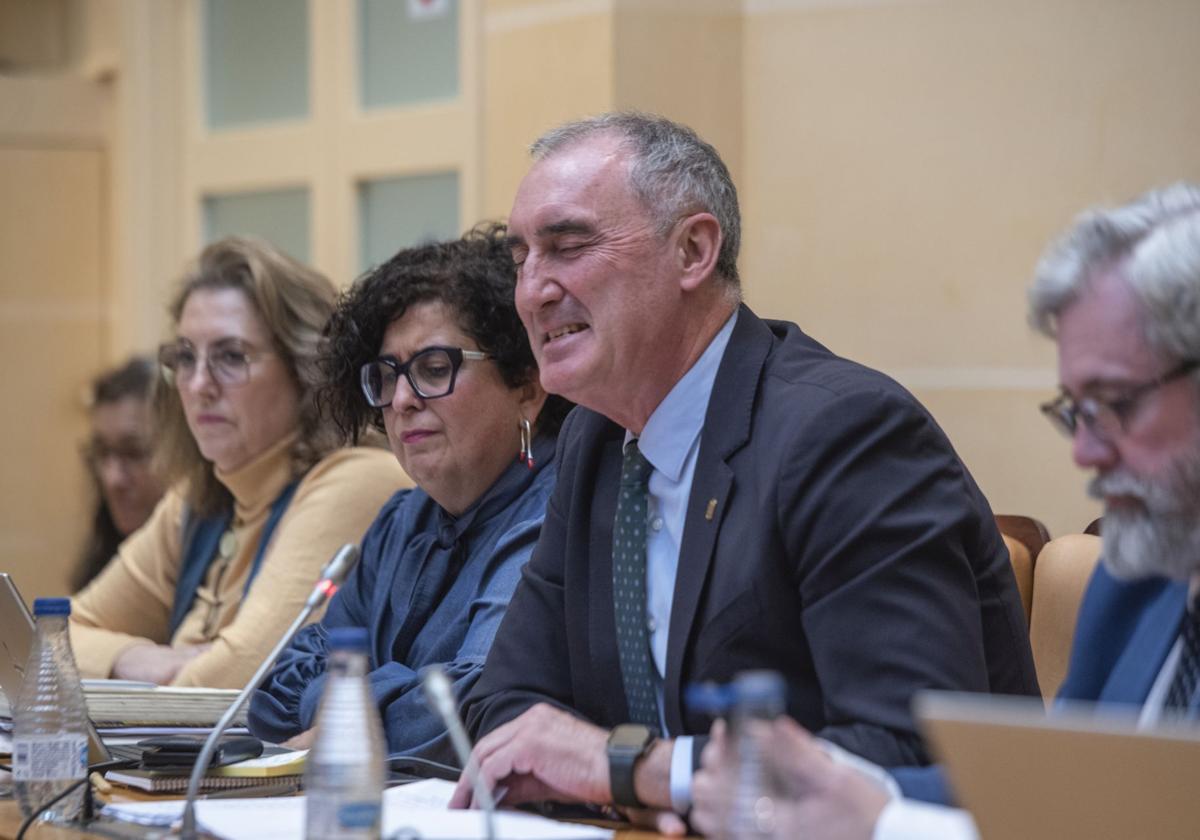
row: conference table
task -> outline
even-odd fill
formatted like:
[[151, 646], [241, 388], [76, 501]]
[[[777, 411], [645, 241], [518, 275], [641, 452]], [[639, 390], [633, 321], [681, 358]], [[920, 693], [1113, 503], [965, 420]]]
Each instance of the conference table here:
[[[30, 840], [81, 840], [81, 838], [106, 838], [112, 835], [101, 834], [70, 827], [61, 827], [42, 823], [36, 825], [25, 835]], [[0, 800], [0, 840], [13, 840], [22, 822], [19, 806], [15, 800]], [[653, 832], [628, 829], [616, 830], [615, 836], [616, 840], [658, 840], [663, 836]]]

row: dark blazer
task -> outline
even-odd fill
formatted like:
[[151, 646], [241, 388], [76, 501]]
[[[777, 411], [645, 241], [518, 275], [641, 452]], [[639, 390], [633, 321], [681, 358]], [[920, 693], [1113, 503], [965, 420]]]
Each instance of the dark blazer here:
[[[684, 687], [707, 680], [725, 682], [744, 669], [767, 668], [782, 671], [789, 684], [789, 712], [808, 729], [874, 761], [893, 766], [927, 761], [908, 708], [915, 690], [931, 688], [1034, 694], [1037, 686], [1023, 614], [1007, 553], [985, 500], [930, 415], [895, 381], [831, 353], [791, 323], [761, 321], [743, 306], [719, 368], [707, 410], [683, 534], [669, 630], [664, 702], [669, 735], [707, 733], [710, 719], [683, 707]], [[559, 435], [559, 476], [539, 541], [494, 643], [480, 681], [463, 704], [469, 729], [477, 737], [514, 718], [538, 701], [560, 705], [606, 728], [629, 720], [616, 646], [611, 584], [611, 536], [624, 430], [595, 412], [577, 408]]]

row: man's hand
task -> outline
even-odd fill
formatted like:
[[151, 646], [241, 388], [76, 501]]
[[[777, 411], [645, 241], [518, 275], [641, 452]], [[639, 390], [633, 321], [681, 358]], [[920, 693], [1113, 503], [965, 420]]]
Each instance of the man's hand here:
[[736, 783], [736, 761], [724, 720], [717, 720], [714, 725], [708, 743], [701, 756], [701, 769], [693, 775], [692, 790], [693, 807], [690, 816], [692, 825], [705, 835], [716, 836], [722, 834], [727, 820]]
[[667, 836], [684, 836], [687, 832], [687, 827], [682, 818], [673, 811], [654, 809], [618, 809], [628, 820], [636, 826]]
[[[505, 805], [536, 801], [610, 803], [611, 797], [606, 750], [608, 731], [546, 704], [538, 704], [514, 720], [498, 728], [479, 741], [472, 753], [480, 768], [483, 783], [490, 789], [507, 788], [503, 801]], [[470, 782], [465, 773], [461, 776], [450, 803], [451, 808], [477, 807]]]
[[[824, 840], [871, 840], [878, 817], [889, 800], [888, 794], [877, 784], [854, 768], [834, 762], [813, 737], [790, 719], [781, 718], [756, 736], [761, 739], [760, 747], [782, 788], [782, 799], [776, 801], [776, 835], [782, 837], [809, 837]], [[728, 816], [736, 764], [727, 731], [719, 722], [702, 757], [702, 768], [693, 782], [694, 808], [691, 817], [693, 825], [707, 835], [719, 832]]]
[[175, 647], [145, 643], [135, 645], [123, 651], [114, 662], [112, 673], [113, 678], [155, 683], [161, 685], [170, 684], [187, 663], [210, 648], [207, 644], [203, 645]]

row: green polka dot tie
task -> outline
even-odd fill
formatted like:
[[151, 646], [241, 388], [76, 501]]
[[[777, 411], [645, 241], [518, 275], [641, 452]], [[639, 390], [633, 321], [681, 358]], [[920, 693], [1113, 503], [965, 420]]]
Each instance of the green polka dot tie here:
[[640, 452], [635, 439], [625, 446], [613, 533], [613, 592], [618, 648], [623, 682], [632, 722], [658, 729], [659, 719], [646, 620], [646, 544], [647, 488], [652, 467]]

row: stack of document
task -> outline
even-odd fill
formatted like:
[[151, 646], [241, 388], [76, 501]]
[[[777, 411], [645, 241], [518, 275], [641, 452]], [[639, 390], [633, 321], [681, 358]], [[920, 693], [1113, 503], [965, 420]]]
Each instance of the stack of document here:
[[[118, 680], [84, 680], [83, 684], [89, 715], [98, 728], [149, 726], [212, 727], [239, 694], [235, 689], [172, 687]], [[245, 726], [245, 710], [233, 721], [236, 726]]]
[[[486, 838], [485, 818], [481, 811], [452, 811], [446, 809], [454, 784], [437, 779], [385, 790], [382, 835], [386, 837], [400, 832], [428, 840]], [[223, 840], [281, 840], [304, 836], [305, 797], [263, 799], [201, 800], [196, 803], [196, 818], [201, 829]], [[613, 836], [611, 831], [593, 826], [559, 822], [523, 813], [500, 811], [495, 816], [496, 837], [505, 840], [604, 840]], [[164, 801], [106, 805], [102, 812], [105, 816], [151, 826], [168, 826], [181, 819], [183, 800]]]
[[[231, 764], [208, 769], [202, 780], [200, 789], [204, 792], [263, 786], [269, 784], [298, 786], [303, 775], [308, 750], [292, 751], [285, 750]], [[139, 768], [110, 770], [104, 775], [108, 781], [153, 793], [181, 793], [187, 791], [191, 768], [179, 767], [147, 769]]]
[[[191, 688], [160, 686], [150, 683], [121, 680], [87, 680], [83, 684], [89, 715], [99, 730], [136, 727], [182, 727], [211, 728], [237, 696], [238, 692], [233, 689]], [[9, 701], [0, 692], [0, 730], [11, 727], [11, 710]], [[245, 711], [234, 720], [234, 726], [245, 726]]]

